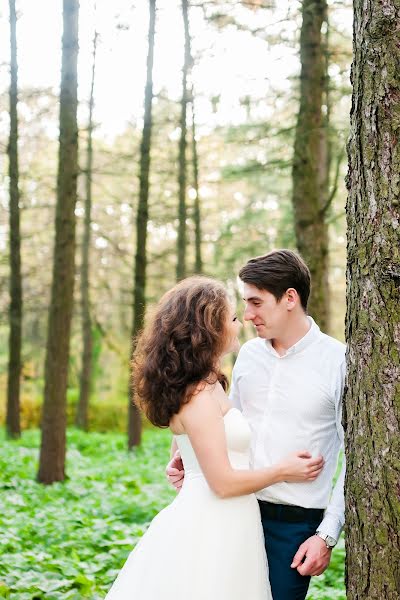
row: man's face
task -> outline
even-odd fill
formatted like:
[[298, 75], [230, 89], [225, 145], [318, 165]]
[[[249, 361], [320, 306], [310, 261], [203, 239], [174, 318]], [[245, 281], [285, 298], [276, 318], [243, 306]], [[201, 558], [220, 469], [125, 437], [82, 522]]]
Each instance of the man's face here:
[[244, 320], [253, 322], [259, 337], [266, 339], [272, 339], [279, 338], [285, 330], [288, 322], [288, 311], [285, 296], [278, 302], [273, 294], [265, 290], [260, 290], [256, 286], [244, 283], [244, 293], [243, 297], [245, 302]]

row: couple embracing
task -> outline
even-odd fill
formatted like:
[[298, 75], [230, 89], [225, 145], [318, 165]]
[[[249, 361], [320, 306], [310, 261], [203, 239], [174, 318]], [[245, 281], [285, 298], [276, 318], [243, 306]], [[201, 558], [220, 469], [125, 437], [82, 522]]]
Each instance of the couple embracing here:
[[304, 600], [311, 576], [321, 574], [327, 567], [344, 523], [343, 468], [332, 493], [332, 482], [343, 437], [341, 421], [341, 404], [345, 373], [345, 345], [322, 333], [307, 311], [310, 283], [310, 271], [298, 255], [288, 250], [279, 250], [250, 260], [238, 273], [243, 285], [245, 306], [244, 319], [253, 322], [258, 336], [242, 345], [234, 367], [229, 397], [227, 381], [220, 369], [221, 358], [227, 353], [238, 350], [238, 335], [241, 325], [222, 285], [217, 281], [202, 277], [187, 278], [165, 294], [139, 340], [134, 360], [134, 382], [136, 395], [147, 417], [156, 426], [169, 427], [174, 435], [171, 460], [167, 468], [168, 477], [179, 491], [174, 501], [156, 516], [146, 533], [131, 553], [108, 594], [108, 600]]

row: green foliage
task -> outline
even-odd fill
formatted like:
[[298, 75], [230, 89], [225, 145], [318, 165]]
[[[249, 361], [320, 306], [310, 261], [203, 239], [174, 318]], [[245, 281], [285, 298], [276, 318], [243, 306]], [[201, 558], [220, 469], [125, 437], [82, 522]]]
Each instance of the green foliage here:
[[6, 442], [2, 433], [0, 467], [2, 474], [0, 500], [1, 560], [0, 571], [0, 598], [63, 600], [89, 598], [93, 600], [103, 598], [131, 549], [147, 528], [148, 523], [162, 507], [173, 498], [174, 493], [165, 480], [164, 469], [170, 443], [170, 434], [165, 431], [145, 431], [143, 447], [134, 454], [127, 454], [125, 437], [119, 434], [87, 434], [71, 429], [68, 433], [67, 471], [70, 478], [64, 483], [45, 487], [35, 482], [38, 455], [39, 435], [37, 431], [24, 432], [22, 440], [14, 443]]
[[[0, 486], [0, 529], [2, 533], [0, 544], [0, 598], [17, 598], [21, 600], [77, 600], [83, 598], [98, 600], [104, 596], [132, 548], [143, 534], [151, 520], [175, 495], [164, 477], [164, 467], [167, 459], [171, 437], [169, 432], [151, 429], [145, 430], [143, 446], [133, 454], [127, 454], [125, 436], [118, 434], [84, 433], [71, 428], [68, 432], [67, 482], [45, 487], [35, 482], [38, 456], [39, 432], [31, 430], [23, 433], [22, 439], [14, 442], [5, 441], [2, 431], [0, 443], [0, 471], [2, 475]], [[343, 574], [344, 549], [342, 541], [339, 548], [334, 551], [332, 565], [325, 575], [313, 579], [308, 599], [344, 599]]]

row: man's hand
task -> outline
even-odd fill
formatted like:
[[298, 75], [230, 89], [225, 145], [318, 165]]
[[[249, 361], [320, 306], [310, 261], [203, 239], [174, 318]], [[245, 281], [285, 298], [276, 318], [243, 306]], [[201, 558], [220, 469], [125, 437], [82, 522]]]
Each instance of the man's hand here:
[[332, 550], [327, 548], [325, 542], [319, 537], [314, 535], [301, 544], [294, 558], [291, 567], [296, 568], [299, 573], [304, 576], [317, 576], [323, 573], [328, 566], [330, 561]]
[[166, 468], [166, 475], [168, 480], [175, 488], [178, 493], [183, 484], [185, 474], [183, 464], [179, 450], [177, 450], [171, 460], [168, 464]]

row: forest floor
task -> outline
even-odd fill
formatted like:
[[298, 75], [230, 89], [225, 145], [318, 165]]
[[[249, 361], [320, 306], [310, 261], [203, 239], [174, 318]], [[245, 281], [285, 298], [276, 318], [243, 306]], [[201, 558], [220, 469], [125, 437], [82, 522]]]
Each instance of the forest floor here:
[[[0, 553], [0, 597], [16, 600], [57, 600], [102, 599], [135, 543], [142, 536], [151, 520], [176, 495], [165, 479], [164, 470], [168, 455], [171, 438], [169, 431], [145, 430], [142, 447], [134, 453], [127, 454], [125, 436], [117, 433], [83, 433], [74, 429], [68, 429], [67, 481], [45, 487], [35, 482], [40, 438], [38, 430], [25, 431], [19, 441], [6, 441], [4, 430], [0, 431]], [[307, 600], [345, 599], [344, 582], [344, 544], [342, 538], [334, 552], [330, 568], [321, 577], [313, 578]]]

